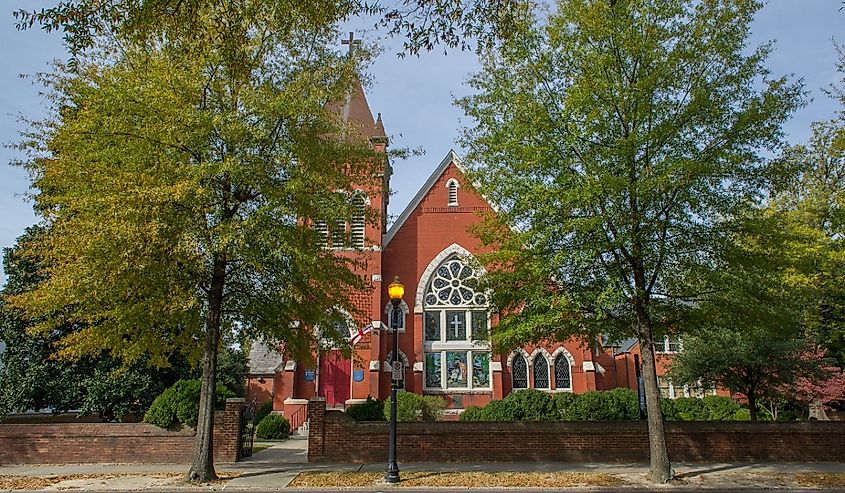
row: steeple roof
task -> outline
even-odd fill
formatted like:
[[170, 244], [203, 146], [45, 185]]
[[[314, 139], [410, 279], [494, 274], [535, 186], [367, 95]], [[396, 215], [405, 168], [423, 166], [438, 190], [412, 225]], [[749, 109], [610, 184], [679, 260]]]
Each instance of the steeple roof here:
[[385, 138], [386, 136], [380, 112], [376, 121], [374, 119], [364, 91], [363, 86], [360, 80], [356, 78], [346, 96], [344, 101], [329, 103], [327, 106], [330, 111], [337, 112], [341, 117], [343, 122], [347, 124], [353, 129], [358, 132], [363, 136], [369, 138]]

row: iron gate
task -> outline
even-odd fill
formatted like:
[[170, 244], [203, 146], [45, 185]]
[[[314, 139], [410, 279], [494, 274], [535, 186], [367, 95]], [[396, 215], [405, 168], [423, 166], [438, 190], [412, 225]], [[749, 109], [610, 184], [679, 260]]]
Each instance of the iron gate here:
[[254, 401], [242, 407], [241, 413], [239, 443], [237, 458], [238, 461], [251, 456], [253, 451], [253, 445], [256, 422], [255, 424], [256, 405]]

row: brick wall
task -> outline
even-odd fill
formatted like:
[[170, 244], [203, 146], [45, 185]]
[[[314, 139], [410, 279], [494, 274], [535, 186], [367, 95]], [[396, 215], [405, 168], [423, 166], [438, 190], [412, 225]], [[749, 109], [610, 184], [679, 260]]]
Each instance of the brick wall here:
[[[185, 463], [190, 462], [195, 440], [195, 431], [169, 431], [145, 423], [59, 423], [55, 424], [0, 424], [0, 464], [113, 463]], [[214, 430], [215, 460], [219, 462], [235, 462], [237, 458], [241, 411], [244, 399], [227, 399], [225, 410], [216, 412]]]
[[[400, 462], [436, 462], [501, 462], [545, 460], [563, 462], [648, 462], [648, 436], [645, 422], [604, 422], [494, 423], [433, 422], [429, 423], [399, 423], [397, 430], [397, 452]], [[845, 461], [845, 422], [764, 423], [736, 422], [670, 422], [666, 424], [667, 439], [671, 460], [695, 462], [808, 461]], [[312, 401], [309, 406], [310, 427], [308, 457], [309, 462], [378, 462], [387, 460], [388, 423], [358, 423], [339, 411], [326, 411], [324, 401]]]

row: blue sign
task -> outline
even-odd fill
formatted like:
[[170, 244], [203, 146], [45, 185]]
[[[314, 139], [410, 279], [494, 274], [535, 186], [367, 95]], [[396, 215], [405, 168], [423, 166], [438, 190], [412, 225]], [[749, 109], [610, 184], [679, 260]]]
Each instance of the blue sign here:
[[308, 370], [307, 368], [304, 373], [304, 377], [306, 381], [311, 382], [315, 380], [316, 376], [316, 370], [312, 369]]
[[356, 382], [362, 382], [364, 379], [364, 370], [353, 370], [353, 381]]

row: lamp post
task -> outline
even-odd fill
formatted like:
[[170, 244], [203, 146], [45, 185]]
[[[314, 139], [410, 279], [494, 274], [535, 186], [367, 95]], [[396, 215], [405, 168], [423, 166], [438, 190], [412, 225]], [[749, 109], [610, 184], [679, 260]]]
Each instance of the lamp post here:
[[392, 337], [391, 376], [391, 407], [389, 427], [389, 450], [388, 463], [385, 475], [385, 483], [396, 483], [400, 481], [399, 469], [396, 457], [397, 400], [397, 394], [402, 368], [397, 366], [399, 349], [398, 344], [398, 324], [400, 305], [404, 292], [404, 286], [399, 282], [399, 278], [397, 275], [388, 286], [388, 292], [392, 305], [392, 313], [391, 328], [393, 333]]

